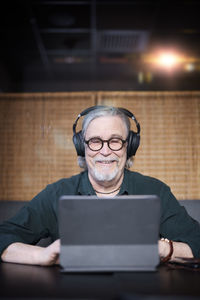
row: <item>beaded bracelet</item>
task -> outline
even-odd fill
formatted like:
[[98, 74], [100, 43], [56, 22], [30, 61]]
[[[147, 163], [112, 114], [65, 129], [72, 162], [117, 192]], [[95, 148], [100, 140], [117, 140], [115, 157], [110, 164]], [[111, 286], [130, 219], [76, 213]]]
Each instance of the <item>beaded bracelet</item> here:
[[165, 257], [161, 258], [161, 262], [164, 263], [168, 262], [171, 258], [173, 253], [173, 249], [174, 251], [173, 246], [173, 242], [172, 241], [165, 238], [161, 238], [161, 241], [165, 241], [165, 242], [169, 243], [170, 247], [170, 251], [168, 255]]

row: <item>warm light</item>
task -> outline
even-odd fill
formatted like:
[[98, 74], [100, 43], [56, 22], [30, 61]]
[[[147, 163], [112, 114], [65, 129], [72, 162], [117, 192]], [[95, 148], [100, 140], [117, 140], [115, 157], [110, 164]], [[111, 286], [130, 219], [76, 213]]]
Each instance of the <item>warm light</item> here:
[[140, 71], [138, 74], [138, 81], [140, 84], [145, 83], [143, 82], [149, 83], [151, 82], [153, 78], [153, 74], [150, 72], [144, 72]]
[[164, 67], [171, 68], [175, 66], [179, 61], [178, 56], [172, 53], [163, 53], [165, 54], [161, 54], [158, 58], [157, 63], [162, 66]]
[[185, 65], [185, 70], [189, 72], [191, 72], [195, 70], [195, 65], [193, 63], [189, 63]]
[[[196, 57], [192, 55], [189, 55], [177, 49], [170, 49], [159, 48], [155, 49], [152, 49], [150, 53], [147, 53], [142, 56], [142, 61], [146, 67], [146, 70], [153, 73], [157, 72], [170, 75], [180, 72], [199, 72], [200, 70], [200, 57]], [[139, 74], [138, 76], [138, 80], [140, 83], [144, 81], [143, 74]]]
[[182, 55], [175, 51], [158, 50], [144, 57], [143, 58], [146, 63], [150, 63], [152, 66], [165, 70], [174, 70], [179, 68], [184, 61], [185, 63], [185, 57], [182, 56]]

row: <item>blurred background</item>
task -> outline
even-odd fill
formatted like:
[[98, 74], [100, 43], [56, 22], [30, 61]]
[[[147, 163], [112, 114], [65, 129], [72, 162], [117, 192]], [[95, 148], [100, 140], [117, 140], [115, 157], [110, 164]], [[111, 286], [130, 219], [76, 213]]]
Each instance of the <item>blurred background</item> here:
[[200, 76], [200, 1], [188, 0], [181, 1], [151, 0], [128, 1], [124, 0], [52, 1], [17, 0], [1, 2], [0, 15], [0, 92], [65, 91], [98, 90], [199, 90]]
[[[134, 113], [141, 125], [141, 143], [134, 161], [133, 170], [158, 178], [168, 184], [178, 199], [200, 199], [200, 29], [200, 1], [186, 0], [181, 1], [147, 0], [131, 1], [119, 0], [61, 1], [15, 0], [17, 1], [2, 1], [0, 8], [0, 171], [0, 200], [29, 200], [47, 185], [61, 178], [71, 176], [81, 171], [77, 164], [77, 157], [72, 140], [72, 125], [80, 112], [89, 106], [105, 104], [124, 107]], [[81, 126], [81, 119], [77, 125]]]

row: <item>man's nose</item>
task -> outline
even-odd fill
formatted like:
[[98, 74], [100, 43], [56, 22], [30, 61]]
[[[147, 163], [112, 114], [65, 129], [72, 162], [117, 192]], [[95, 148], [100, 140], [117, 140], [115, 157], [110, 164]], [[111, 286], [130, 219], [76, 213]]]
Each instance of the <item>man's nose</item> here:
[[100, 153], [105, 156], [107, 156], [111, 154], [112, 152], [112, 150], [108, 147], [108, 143], [106, 141], [105, 143], [104, 141], [103, 146], [100, 150]]

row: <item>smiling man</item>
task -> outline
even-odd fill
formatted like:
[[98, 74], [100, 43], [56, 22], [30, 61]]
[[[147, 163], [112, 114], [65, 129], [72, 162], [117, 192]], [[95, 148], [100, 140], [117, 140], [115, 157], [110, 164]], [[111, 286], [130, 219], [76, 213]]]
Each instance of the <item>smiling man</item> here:
[[[86, 161], [88, 172], [89, 179], [93, 187], [97, 194], [101, 194], [105, 192], [113, 196], [118, 193], [123, 180], [125, 163], [126, 163], [126, 149], [127, 143], [128, 131], [123, 121], [119, 116], [113, 116], [112, 118], [104, 117], [97, 118], [90, 122], [89, 126], [87, 128], [84, 139], [87, 146], [85, 152]], [[97, 133], [97, 127], [98, 129], [98, 136]]]
[[[106, 106], [90, 107], [81, 113], [76, 120], [73, 126], [73, 140], [79, 159], [79, 165], [86, 170], [77, 175], [70, 178], [64, 178], [48, 186], [31, 201], [14, 217], [0, 226], [0, 252], [2, 261], [20, 263], [44, 265], [51, 265], [59, 262], [59, 253], [60, 249], [58, 228], [57, 209], [58, 200], [61, 195], [96, 195], [102, 197], [114, 197], [118, 195], [145, 195], [154, 194], [160, 197], [161, 201], [161, 210], [160, 235], [158, 239], [159, 253], [162, 260], [166, 261], [173, 259], [177, 256], [188, 257], [200, 257], [200, 225], [188, 215], [185, 209], [181, 207], [168, 186], [157, 179], [134, 172], [128, 170], [132, 162], [132, 158], [135, 154], [139, 146], [140, 138], [140, 126], [133, 114], [125, 109]], [[52, 241], [51, 245], [45, 248], [37, 246], [37, 242], [41, 239], [46, 237], [51, 237]], [[76, 126], [78, 121], [81, 116], [85, 116], [81, 131], [77, 133]], [[130, 118], [134, 121], [137, 128], [137, 132], [130, 130]]]

